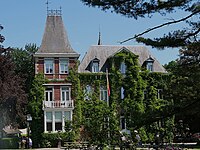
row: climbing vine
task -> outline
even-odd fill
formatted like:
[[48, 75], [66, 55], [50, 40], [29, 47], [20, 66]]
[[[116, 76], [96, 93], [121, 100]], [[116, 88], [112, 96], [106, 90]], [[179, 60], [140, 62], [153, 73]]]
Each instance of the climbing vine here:
[[[127, 128], [131, 131], [132, 135], [134, 130], [137, 129], [141, 135], [142, 141], [152, 141], [157, 133], [158, 132], [163, 135], [163, 138], [170, 140], [169, 138], [172, 133], [173, 123], [173, 117], [157, 120], [155, 113], [164, 111], [164, 108], [172, 103], [168, 96], [165, 96], [167, 92], [167, 84], [170, 80], [171, 76], [167, 74], [150, 72], [141, 68], [138, 62], [138, 56], [126, 50], [122, 50], [122, 51], [109, 58], [108, 63], [109, 80], [111, 92], [109, 100], [105, 101], [100, 100], [100, 87], [106, 87], [106, 73], [77, 73], [77, 68], [70, 71], [70, 76], [68, 79], [72, 84], [72, 95], [75, 100], [75, 106], [73, 121], [76, 127], [77, 135], [80, 139], [89, 141], [96, 144], [102, 144], [119, 143], [120, 138], [119, 134], [120, 126], [120, 116], [125, 117]], [[125, 65], [126, 71], [123, 75], [120, 70], [123, 61]], [[86, 90], [86, 86], [90, 86], [91, 90], [89, 96]]]
[[29, 96], [28, 108], [28, 112], [30, 113], [32, 117], [31, 128], [31, 134], [33, 142], [33, 147], [39, 147], [42, 141], [41, 138], [42, 140], [43, 126], [43, 121], [44, 119], [43, 110], [42, 106], [43, 108], [44, 93], [44, 89], [43, 85], [46, 81], [45, 82], [44, 75], [42, 74], [37, 74], [34, 79], [32, 85]]

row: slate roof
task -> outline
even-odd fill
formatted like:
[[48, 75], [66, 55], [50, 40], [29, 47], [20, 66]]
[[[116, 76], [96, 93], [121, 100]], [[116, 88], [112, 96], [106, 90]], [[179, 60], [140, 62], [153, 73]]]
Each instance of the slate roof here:
[[100, 71], [103, 66], [108, 58], [121, 51], [122, 50], [128, 50], [135, 54], [139, 56], [139, 63], [142, 67], [142, 65], [148, 58], [152, 58], [154, 60], [153, 71], [156, 72], [161, 72], [166, 73], [166, 71], [164, 68], [158, 61], [150, 52], [145, 46], [124, 46], [118, 45], [120, 46], [102, 45], [94, 45], [90, 47], [88, 51], [85, 55], [79, 66], [78, 71], [81, 72], [90, 72], [87, 70], [86, 69], [91, 61], [96, 58], [100, 60], [99, 63], [99, 65]]
[[67, 55], [73, 57], [79, 57], [79, 54], [75, 52], [72, 48], [68, 39], [67, 33], [64, 26], [61, 16], [53, 15], [51, 16], [47, 16], [46, 23], [46, 25], [42, 41], [42, 43], [38, 51], [35, 55], [44, 55], [48, 57], [49, 56], [55, 55], [60, 56]]

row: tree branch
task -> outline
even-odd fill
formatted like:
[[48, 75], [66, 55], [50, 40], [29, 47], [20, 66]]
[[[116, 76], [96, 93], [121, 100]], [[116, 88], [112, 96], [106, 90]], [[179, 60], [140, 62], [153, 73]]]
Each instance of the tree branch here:
[[178, 20], [176, 20], [164, 23], [164, 24], [159, 25], [152, 28], [150, 28], [143, 32], [139, 34], [137, 34], [133, 37], [132, 37], [120, 42], [120, 44], [121, 44], [134, 39], [151, 31], [162, 27], [165, 26], [173, 24], [184, 21], [188, 19], [194, 15], [200, 12], [200, 10], [196, 11], [185, 17]]

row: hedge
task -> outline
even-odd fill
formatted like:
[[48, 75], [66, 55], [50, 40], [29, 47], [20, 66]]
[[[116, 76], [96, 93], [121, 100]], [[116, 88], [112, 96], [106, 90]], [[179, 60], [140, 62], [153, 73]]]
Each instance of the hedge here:
[[0, 149], [15, 149], [19, 148], [19, 138], [0, 138]]

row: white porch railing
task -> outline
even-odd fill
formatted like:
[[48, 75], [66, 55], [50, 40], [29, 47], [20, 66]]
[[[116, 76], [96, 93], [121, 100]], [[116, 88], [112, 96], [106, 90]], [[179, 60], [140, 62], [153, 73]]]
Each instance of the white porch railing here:
[[43, 101], [43, 108], [73, 108], [74, 106], [73, 101]]

